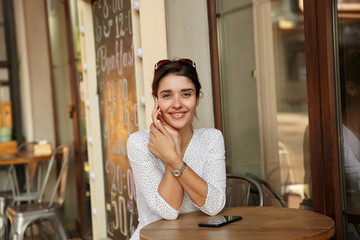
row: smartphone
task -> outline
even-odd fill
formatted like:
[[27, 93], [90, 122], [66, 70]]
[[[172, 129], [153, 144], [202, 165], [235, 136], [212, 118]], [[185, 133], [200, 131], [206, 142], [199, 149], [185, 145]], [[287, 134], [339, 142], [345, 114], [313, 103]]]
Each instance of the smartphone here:
[[219, 216], [208, 220], [200, 223], [199, 222], [198, 226], [203, 227], [218, 227], [235, 221], [243, 219], [242, 218], [242, 216], [228, 216], [222, 215], [224, 216]]

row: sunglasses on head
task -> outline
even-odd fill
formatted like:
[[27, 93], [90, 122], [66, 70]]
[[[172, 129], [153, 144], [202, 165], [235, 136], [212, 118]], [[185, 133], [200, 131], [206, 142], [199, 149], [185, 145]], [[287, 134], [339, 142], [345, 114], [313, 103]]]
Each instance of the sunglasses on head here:
[[155, 68], [154, 66], [155, 71], [158, 70], [164, 66], [172, 62], [176, 62], [193, 67], [195, 69], [196, 67], [195, 62], [192, 61], [192, 60], [184, 58], [185, 59], [181, 59], [173, 61], [168, 59], [161, 60], [155, 64]]

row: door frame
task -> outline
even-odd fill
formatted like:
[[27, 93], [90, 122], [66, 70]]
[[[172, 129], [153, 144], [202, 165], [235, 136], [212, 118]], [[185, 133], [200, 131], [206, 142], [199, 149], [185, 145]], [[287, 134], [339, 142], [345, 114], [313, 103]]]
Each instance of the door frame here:
[[320, 1], [304, 0], [304, 19], [305, 31], [306, 65], [308, 94], [309, 126], [311, 166], [313, 201], [314, 211], [322, 213], [327, 215], [335, 220], [336, 236], [340, 240], [343, 236], [342, 214], [343, 204], [341, 198], [341, 180], [339, 164], [341, 152], [340, 151], [337, 106], [337, 96], [335, 84], [334, 51], [334, 42], [333, 38], [335, 7], [336, 1], [330, 1], [324, 0]]

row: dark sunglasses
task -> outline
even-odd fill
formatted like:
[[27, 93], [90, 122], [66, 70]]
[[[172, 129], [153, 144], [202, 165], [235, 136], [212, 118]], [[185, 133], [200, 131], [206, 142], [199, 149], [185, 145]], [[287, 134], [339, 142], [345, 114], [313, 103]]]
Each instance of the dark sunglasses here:
[[174, 61], [167, 59], [161, 60], [155, 64], [155, 68], [154, 66], [155, 71], [159, 70], [159, 69], [168, 64], [172, 62], [176, 62], [193, 67], [195, 70], [196, 68], [196, 64], [192, 60], [184, 58], [185, 59], [181, 59]]

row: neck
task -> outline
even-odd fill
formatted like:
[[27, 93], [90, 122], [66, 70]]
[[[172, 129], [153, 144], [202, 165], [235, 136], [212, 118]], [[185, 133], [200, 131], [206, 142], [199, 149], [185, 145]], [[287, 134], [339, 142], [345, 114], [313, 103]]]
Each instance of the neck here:
[[178, 130], [178, 131], [181, 137], [181, 144], [182, 152], [184, 153], [193, 135], [193, 130], [191, 126], [191, 125], [185, 128], [179, 129]]

